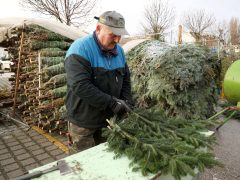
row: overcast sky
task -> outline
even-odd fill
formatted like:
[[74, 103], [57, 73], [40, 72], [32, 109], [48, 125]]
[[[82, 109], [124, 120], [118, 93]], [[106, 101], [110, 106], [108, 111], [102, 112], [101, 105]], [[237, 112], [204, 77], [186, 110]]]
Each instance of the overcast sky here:
[[[229, 20], [232, 16], [240, 18], [240, 0], [168, 0], [170, 6], [174, 8], [176, 12], [176, 18], [175, 27], [179, 24], [180, 19], [185, 11], [201, 9], [205, 9], [206, 12], [214, 14], [217, 20]], [[126, 27], [130, 34], [136, 34], [140, 33], [140, 23], [142, 19], [144, 8], [149, 2], [151, 0], [100, 0], [100, 3], [98, 5], [98, 11], [96, 15], [100, 15], [103, 12], [107, 10], [115, 10], [121, 13], [125, 17], [126, 21]], [[20, 0], [0, 0], [0, 18], [11, 17], [30, 17], [32, 18], [40, 16], [29, 12], [25, 11], [19, 6], [18, 1]], [[89, 26], [88, 30], [90, 31], [94, 30], [95, 22], [93, 26]]]

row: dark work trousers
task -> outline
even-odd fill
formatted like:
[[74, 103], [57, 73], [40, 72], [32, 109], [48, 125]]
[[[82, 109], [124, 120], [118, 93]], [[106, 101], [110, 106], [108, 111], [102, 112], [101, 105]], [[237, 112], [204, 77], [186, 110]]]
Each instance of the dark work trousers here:
[[88, 149], [101, 143], [106, 142], [106, 138], [102, 137], [102, 129], [93, 129], [83, 128], [76, 125], [68, 121], [68, 130], [72, 139], [73, 144], [69, 145], [69, 153], [72, 154], [77, 153], [75, 152], [80, 152], [84, 150]]

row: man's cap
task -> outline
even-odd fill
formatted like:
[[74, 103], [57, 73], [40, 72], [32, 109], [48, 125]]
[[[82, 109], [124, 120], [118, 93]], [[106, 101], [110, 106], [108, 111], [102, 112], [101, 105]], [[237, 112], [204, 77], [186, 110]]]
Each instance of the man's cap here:
[[98, 20], [98, 22], [105, 25], [109, 27], [113, 33], [113, 34], [118, 35], [129, 35], [129, 34], [125, 28], [125, 21], [122, 15], [119, 13], [115, 11], [107, 11], [98, 17], [95, 16], [94, 18]]

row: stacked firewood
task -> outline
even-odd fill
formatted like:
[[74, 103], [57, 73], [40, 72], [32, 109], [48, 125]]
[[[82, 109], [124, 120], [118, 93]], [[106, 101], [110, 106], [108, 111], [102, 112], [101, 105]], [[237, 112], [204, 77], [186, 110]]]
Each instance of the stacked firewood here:
[[30, 25], [15, 30], [15, 35], [11, 47], [8, 48], [8, 52], [13, 56], [14, 68], [11, 69], [15, 72], [15, 76], [11, 78], [13, 87], [12, 89], [14, 101], [16, 102], [15, 108], [19, 110], [23, 120], [28, 124], [37, 126], [47, 132], [56, 132], [64, 135], [67, 131], [67, 126], [64, 120], [65, 112], [64, 103], [64, 99], [66, 92], [66, 76], [63, 63], [66, 52], [70, 45], [72, 40], [36, 25]]

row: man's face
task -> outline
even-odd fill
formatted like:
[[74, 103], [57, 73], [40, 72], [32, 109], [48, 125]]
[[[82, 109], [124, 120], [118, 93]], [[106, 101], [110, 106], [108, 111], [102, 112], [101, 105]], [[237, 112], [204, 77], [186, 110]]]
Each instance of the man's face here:
[[107, 26], [103, 25], [97, 25], [97, 29], [96, 30], [98, 37], [99, 40], [103, 47], [108, 50], [111, 49], [113, 49], [118, 42], [119, 44], [119, 42], [121, 38], [121, 36], [113, 34], [112, 32]]

